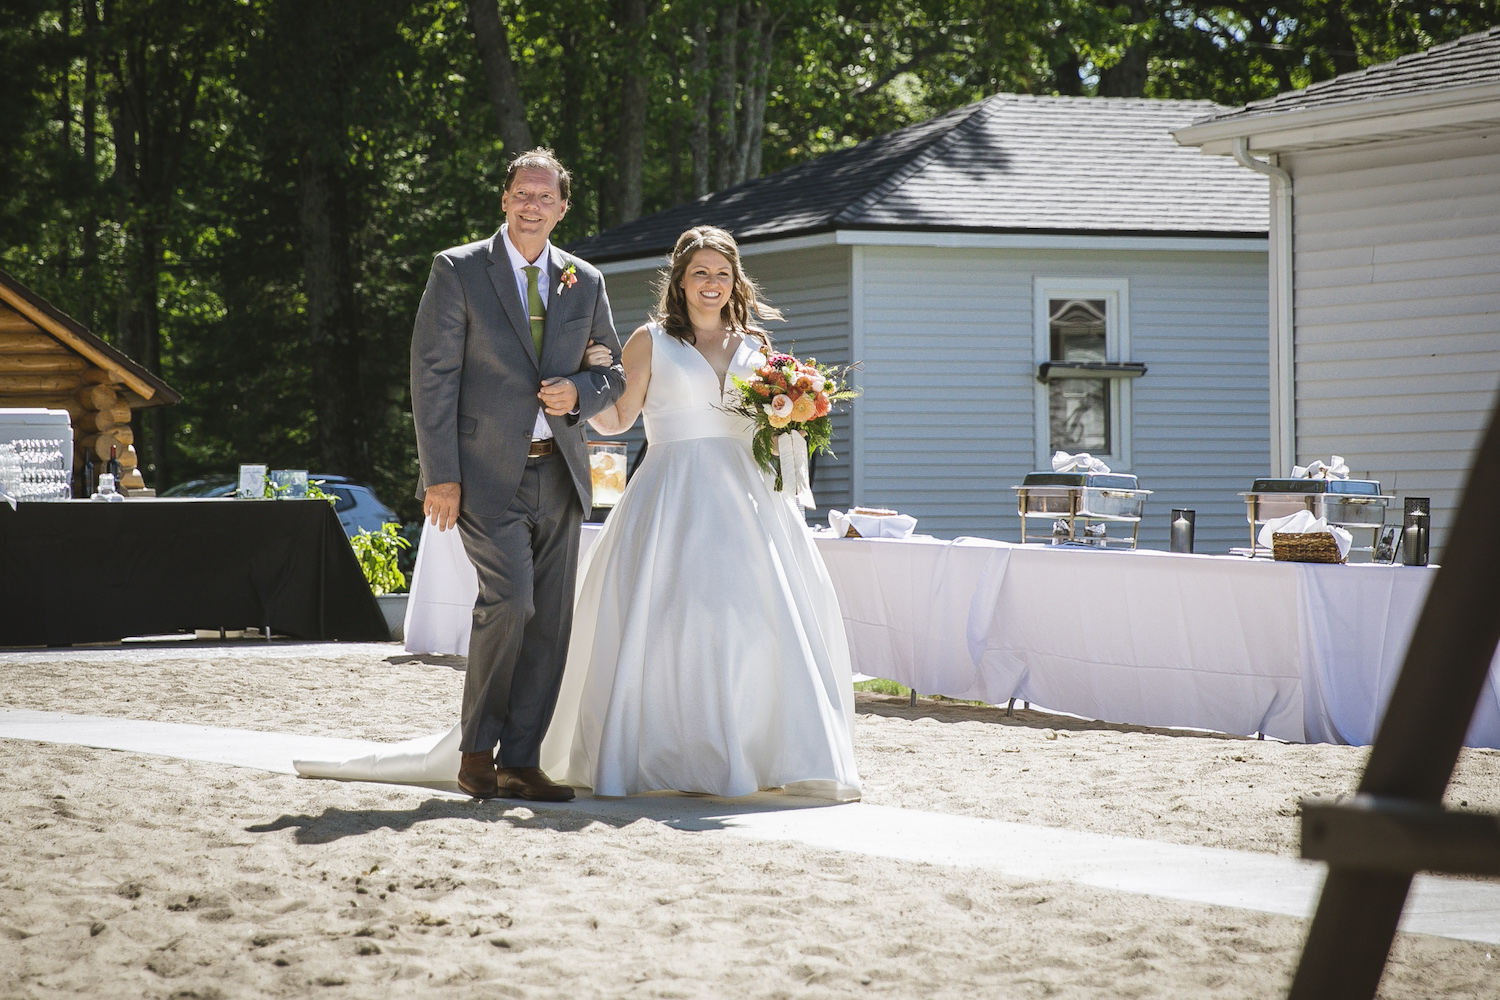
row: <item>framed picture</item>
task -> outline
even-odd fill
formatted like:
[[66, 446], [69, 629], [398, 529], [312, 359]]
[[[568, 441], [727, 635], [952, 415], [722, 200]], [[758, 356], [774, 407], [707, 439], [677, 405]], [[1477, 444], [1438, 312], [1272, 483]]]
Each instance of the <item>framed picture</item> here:
[[239, 468], [239, 480], [236, 495], [241, 498], [260, 498], [264, 496], [268, 469], [266, 465], [241, 464]]

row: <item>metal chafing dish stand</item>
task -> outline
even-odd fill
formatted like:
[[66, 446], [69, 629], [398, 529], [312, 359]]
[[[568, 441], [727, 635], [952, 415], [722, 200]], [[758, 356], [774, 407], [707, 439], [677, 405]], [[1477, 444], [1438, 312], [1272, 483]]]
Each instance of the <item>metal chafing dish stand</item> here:
[[1089, 526], [1098, 524], [1105, 533], [1097, 536], [1097, 544], [1107, 548], [1107, 527], [1110, 523], [1131, 525], [1129, 548], [1136, 548], [1144, 500], [1152, 491], [1139, 489], [1136, 475], [1117, 473], [1033, 472], [1025, 476], [1021, 485], [1012, 487], [1017, 493], [1019, 514], [1022, 521], [1022, 544], [1028, 541], [1027, 523], [1029, 518], [1045, 518], [1050, 522], [1065, 521], [1068, 529], [1067, 542], [1096, 541], [1089, 537]]
[[1359, 540], [1358, 531], [1370, 532], [1369, 545], [1354, 545], [1350, 552], [1373, 553], [1384, 523], [1386, 509], [1394, 497], [1382, 494], [1379, 482], [1371, 480], [1307, 478], [1269, 478], [1254, 480], [1250, 492], [1241, 494], [1246, 500], [1251, 539], [1250, 554], [1255, 557], [1271, 551], [1259, 545], [1257, 537], [1261, 526], [1267, 521], [1307, 510], [1329, 523], [1350, 531]]

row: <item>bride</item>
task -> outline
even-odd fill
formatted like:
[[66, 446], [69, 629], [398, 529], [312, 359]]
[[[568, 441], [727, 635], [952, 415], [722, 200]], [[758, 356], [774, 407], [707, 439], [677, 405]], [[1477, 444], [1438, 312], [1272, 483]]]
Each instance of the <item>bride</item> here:
[[[767, 788], [840, 800], [859, 798], [859, 780], [852, 753], [853, 696], [848, 646], [831, 580], [794, 503], [777, 491], [752, 458], [750, 421], [723, 410], [730, 375], [745, 377], [765, 362], [770, 340], [751, 318], [780, 319], [741, 269], [738, 248], [727, 231], [705, 226], [686, 231], [677, 241], [653, 321], [636, 330], [623, 349], [627, 388], [616, 404], [589, 421], [603, 435], [623, 434], [642, 416], [650, 448], [580, 567], [568, 660], [556, 710], [541, 749], [543, 769], [551, 776], [611, 797], [664, 789], [735, 797]], [[458, 759], [449, 767], [444, 740], [414, 741], [383, 755], [334, 765], [297, 761], [299, 772], [322, 776], [384, 780], [452, 780]]]

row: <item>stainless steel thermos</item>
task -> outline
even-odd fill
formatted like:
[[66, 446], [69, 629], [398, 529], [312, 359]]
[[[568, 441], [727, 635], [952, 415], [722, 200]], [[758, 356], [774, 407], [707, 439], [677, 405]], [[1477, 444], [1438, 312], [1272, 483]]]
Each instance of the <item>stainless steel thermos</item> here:
[[1406, 497], [1404, 503], [1404, 513], [1401, 543], [1403, 563], [1408, 566], [1427, 566], [1429, 559], [1430, 522], [1430, 498], [1420, 497]]
[[1192, 553], [1194, 549], [1195, 511], [1190, 509], [1174, 509], [1171, 514], [1170, 531], [1170, 551], [1176, 553]]

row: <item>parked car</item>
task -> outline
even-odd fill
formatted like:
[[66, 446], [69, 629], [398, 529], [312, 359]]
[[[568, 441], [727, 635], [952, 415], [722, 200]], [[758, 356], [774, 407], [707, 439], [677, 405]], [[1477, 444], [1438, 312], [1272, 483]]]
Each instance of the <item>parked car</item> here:
[[[321, 482], [323, 491], [336, 495], [334, 509], [347, 535], [352, 537], [362, 529], [377, 533], [384, 523], [401, 523], [395, 513], [379, 500], [371, 487], [340, 475], [309, 473], [309, 480]], [[238, 477], [221, 474], [212, 474], [178, 484], [162, 492], [162, 497], [224, 497], [232, 495], [237, 487]]]
[[237, 483], [236, 477], [218, 474], [212, 474], [203, 477], [186, 481], [175, 485], [161, 492], [160, 497], [223, 497], [232, 494], [235, 490]]

